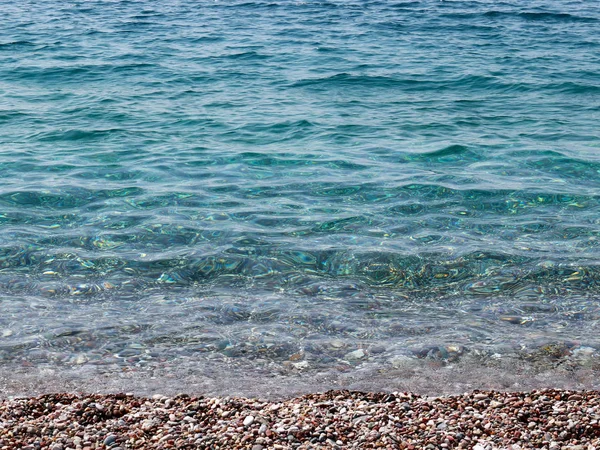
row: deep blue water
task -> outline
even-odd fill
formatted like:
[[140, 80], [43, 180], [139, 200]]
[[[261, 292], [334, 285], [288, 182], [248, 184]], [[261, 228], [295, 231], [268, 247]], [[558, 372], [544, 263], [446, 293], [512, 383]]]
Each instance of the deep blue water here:
[[600, 3], [589, 1], [191, 1], [27, 1], [1, 2], [0, 35], [0, 364], [7, 369], [153, 373], [240, 365], [245, 373], [314, 375], [372, 369], [381, 373], [411, 359], [443, 367], [467, 360], [476, 365], [511, 358], [513, 362], [550, 360], [552, 367], [574, 363], [578, 354], [592, 359], [576, 363], [593, 368], [599, 347], [600, 308]]

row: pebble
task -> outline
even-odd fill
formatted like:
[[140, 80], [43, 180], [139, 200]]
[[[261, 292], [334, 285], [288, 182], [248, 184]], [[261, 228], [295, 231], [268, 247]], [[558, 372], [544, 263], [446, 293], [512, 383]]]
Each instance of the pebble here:
[[293, 363], [292, 364], [295, 368], [300, 370], [307, 369], [309, 366], [309, 362], [307, 361], [299, 361], [301, 362]]
[[290, 356], [289, 359], [291, 361], [297, 361], [303, 358], [304, 356], [303, 352], [299, 352]]
[[362, 349], [357, 349], [357, 350], [347, 353], [344, 358], [347, 360], [359, 360], [365, 357], [366, 355], [365, 351]]
[[389, 361], [393, 368], [399, 369], [405, 367], [409, 367], [414, 364], [414, 359], [410, 357], [403, 355], [399, 355], [390, 359]]
[[375, 345], [371, 347], [370, 347], [369, 351], [373, 354], [379, 354], [385, 352], [386, 348], [384, 346], [380, 345]]
[[75, 362], [75, 364], [79, 365], [86, 364], [84, 363], [88, 362], [88, 358], [85, 355], [81, 354], [79, 355], [78, 355], [74, 362]]
[[109, 446], [116, 442], [117, 438], [117, 436], [113, 434], [110, 434], [105, 438], [103, 443], [105, 446]]
[[[57, 450], [127, 449], [132, 450], [178, 448], [216, 448], [257, 450], [309, 448], [338, 449], [352, 448], [413, 449], [467, 448], [477, 450], [545, 448], [549, 450], [586, 450], [600, 447], [600, 430], [597, 426], [600, 407], [600, 391], [579, 392], [548, 389], [526, 393], [475, 392], [457, 396], [427, 397], [409, 393], [375, 393], [346, 391], [332, 391], [276, 402], [242, 398], [214, 398], [179, 396], [168, 400], [161, 396], [151, 399], [124, 395], [100, 395], [50, 394], [35, 398], [21, 398], [0, 400], [0, 449], [32, 449], [41, 447]], [[258, 421], [260, 428], [250, 428]]]
[[141, 429], [144, 431], [148, 431], [152, 428], [160, 424], [161, 423], [157, 420], [153, 419], [146, 419], [142, 421], [141, 425]]

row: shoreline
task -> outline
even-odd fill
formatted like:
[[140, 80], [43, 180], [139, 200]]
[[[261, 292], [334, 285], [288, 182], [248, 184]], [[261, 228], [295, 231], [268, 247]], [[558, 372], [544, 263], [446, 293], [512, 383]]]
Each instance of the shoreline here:
[[226, 360], [209, 364], [196, 360], [178, 360], [155, 370], [107, 368], [88, 365], [66, 367], [54, 366], [6, 365], [0, 368], [0, 399], [36, 396], [51, 392], [76, 393], [110, 393], [129, 392], [139, 396], [150, 397], [155, 394], [173, 396], [181, 392], [189, 394], [216, 397], [229, 396], [263, 398], [272, 401], [332, 390], [344, 390], [374, 392], [408, 392], [430, 396], [453, 395], [479, 390], [510, 392], [552, 389], [600, 391], [600, 369], [595, 361], [589, 366], [544, 364], [540, 365], [525, 361], [495, 360], [495, 366], [480, 365], [477, 361], [464, 360], [453, 363], [402, 358], [397, 360], [398, 364], [384, 366], [367, 361], [357, 365], [342, 365], [330, 370], [297, 369], [293, 363], [283, 371], [279, 366], [259, 366], [250, 361]]
[[359, 448], [418, 449], [467, 448], [479, 450], [540, 448], [551, 450], [567, 449], [580, 450], [600, 447], [600, 391], [546, 389], [521, 392], [475, 391], [460, 395], [430, 397], [404, 392], [370, 392], [337, 390], [274, 401], [239, 397], [192, 397], [188, 395], [140, 397], [130, 394], [48, 394], [37, 397], [17, 398], [0, 401], [0, 448], [68, 450], [110, 449], [114, 450], [183, 448], [196, 449], [330, 449]]

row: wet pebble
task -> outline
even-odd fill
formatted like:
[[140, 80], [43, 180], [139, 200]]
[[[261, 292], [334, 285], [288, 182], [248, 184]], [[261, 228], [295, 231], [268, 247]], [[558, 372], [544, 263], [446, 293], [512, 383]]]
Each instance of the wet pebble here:
[[386, 349], [384, 346], [380, 345], [373, 345], [375, 346], [370, 347], [369, 352], [372, 354], [379, 354], [384, 353]]
[[342, 348], [345, 346], [344, 342], [340, 340], [334, 340], [330, 342], [331, 347], [332, 347], [337, 349]]
[[295, 369], [302, 370], [309, 368], [310, 365], [308, 361], [299, 361], [301, 362], [293, 363], [292, 364]]
[[366, 357], [366, 352], [362, 349], [357, 349], [357, 350], [347, 353], [344, 358], [349, 361], [362, 359]]

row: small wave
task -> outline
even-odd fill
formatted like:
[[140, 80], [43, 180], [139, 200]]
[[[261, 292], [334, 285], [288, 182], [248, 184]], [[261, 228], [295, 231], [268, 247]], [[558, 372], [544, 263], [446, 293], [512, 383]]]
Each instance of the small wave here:
[[452, 78], [441, 78], [437, 79], [423, 78], [409, 78], [401, 79], [389, 76], [382, 76], [354, 75], [347, 73], [341, 73], [332, 76], [299, 80], [292, 84], [290, 88], [308, 88], [321, 90], [345, 88], [392, 89], [399, 89], [409, 92], [425, 92], [434, 90], [439, 92], [448, 91], [458, 91], [467, 89], [476, 90], [495, 90], [504, 92], [515, 91], [527, 91], [536, 88], [525, 83], [508, 83], [495, 76], [472, 74], [467, 74]]
[[491, 89], [505, 91], [512, 91], [527, 90], [528, 86], [524, 83], [508, 83], [503, 81], [498, 77], [489, 75], [467, 74], [446, 82], [447, 87], [455, 89], [462, 89], [466, 88], [487, 90]]
[[563, 192], [554, 192], [546, 190], [539, 190], [535, 191], [531, 190], [526, 191], [507, 189], [478, 189], [448, 184], [449, 185], [441, 184], [409, 183], [393, 189], [398, 194], [403, 194], [429, 200], [438, 199], [447, 199], [454, 198], [463, 200], [480, 200], [486, 198], [502, 198], [525, 203], [556, 204], [566, 204], [593, 200], [594, 201], [600, 200], [600, 195], [589, 193], [584, 194], [580, 193], [575, 194]]
[[291, 131], [306, 130], [314, 129], [317, 126], [310, 121], [305, 119], [293, 120], [295, 121], [290, 120], [269, 124], [250, 124], [240, 128], [247, 132], [274, 133], [280, 134]]
[[116, 73], [123, 72], [140, 70], [141, 69], [156, 69], [159, 65], [152, 63], [145, 63], [139, 62], [141, 63], [135, 63], [123, 64], [115, 65], [111, 70]]
[[158, 22], [150, 21], [139, 19], [137, 20], [129, 20], [125, 22], [123, 22], [122, 26], [127, 27], [136, 27], [134, 28], [143, 27], [156, 27], [158, 26]]
[[190, 44], [203, 44], [210, 43], [226, 41], [224, 37], [220, 35], [204, 35], [206, 36], [202, 36], [194, 38], [190, 40]]
[[162, 18], [165, 18], [165, 14], [158, 11], [150, 10], [144, 10], [146, 11], [142, 11], [138, 14], [134, 15], [130, 17], [130, 20], [135, 21], [143, 21], [148, 19], [157, 20], [162, 20]]
[[251, 9], [253, 10], [263, 8], [277, 8], [283, 6], [278, 3], [274, 2], [256, 1], [251, 1], [249, 2], [237, 3], [229, 5], [226, 7], [236, 8], [234, 9], [241, 8]]
[[399, 80], [391, 77], [381, 76], [353, 75], [348, 73], [341, 73], [326, 77], [305, 79], [297, 81], [290, 86], [293, 87], [327, 87], [332, 88], [350, 86], [357, 86], [377, 88], [386, 88], [396, 86], [413, 86], [421, 82], [417, 80]]
[[[521, 293], [525, 285], [540, 296], [561, 293], [572, 295], [600, 293], [600, 266], [596, 263], [579, 260], [576, 266], [567, 259], [547, 261], [510, 252], [468, 251], [450, 256], [446, 253], [432, 251], [409, 255], [386, 251], [277, 249], [260, 242], [254, 244], [246, 239], [238, 239], [229, 247], [209, 255], [184, 256], [180, 249], [191, 245], [200, 238], [192, 229], [174, 237], [160, 227], [149, 228], [142, 237], [131, 232], [139, 228], [141, 217], [124, 224], [115, 223], [123, 232], [82, 236], [52, 233], [40, 240], [37, 245], [5, 247], [0, 250], [0, 266], [3, 270], [0, 279], [0, 292], [19, 292], [36, 284], [53, 286], [54, 295], [73, 295], [70, 283], [87, 286], [86, 295], [100, 294], [108, 289], [115, 292], [138, 287], [140, 294], [152, 287], [190, 286], [207, 283], [214, 287], [236, 278], [242, 283], [255, 284], [267, 279], [271, 290], [279, 285], [289, 289], [301, 289], [321, 280], [342, 280], [347, 283], [356, 282], [368, 287], [382, 287], [415, 291], [428, 295], [436, 292], [457, 295], [508, 295]], [[180, 250], [152, 254], [153, 260], [142, 254], [139, 258], [124, 257], [123, 250], [130, 249], [137, 242], [145, 242], [157, 246], [157, 238]], [[358, 216], [336, 221], [324, 222], [314, 232], [321, 234], [334, 230], [339, 232], [365, 223], [368, 219]], [[26, 266], [30, 274], [25, 284], [16, 283], [13, 271]], [[50, 245], [57, 246], [51, 251], [45, 249]], [[105, 281], [110, 287], [102, 287]]]
[[10, 42], [3, 42], [5, 43], [0, 42], [0, 51], [3, 50], [7, 50], [18, 49], [24, 47], [34, 47], [39, 45], [35, 43], [30, 41], [12, 41]]
[[0, 194], [0, 203], [32, 207], [39, 207], [41, 206], [56, 209], [66, 209], [80, 207], [99, 200], [116, 197], [121, 197], [138, 196], [144, 193], [143, 188], [131, 187], [124, 188], [95, 190], [80, 188], [68, 188], [58, 189], [54, 191], [23, 190], [7, 192]]
[[[578, 156], [553, 150], [534, 151], [530, 150], [518, 150], [516, 151], [510, 152], [510, 156], [521, 158], [531, 162], [538, 161], [547, 161], [552, 164], [562, 164], [560, 163], [590, 165], [590, 167], [595, 167], [600, 170], [597, 166], [600, 162], [598, 155], [592, 154], [587, 155], [584, 153], [579, 154]], [[589, 159], [585, 157], [589, 155]]]
[[354, 170], [366, 170], [368, 166], [350, 161], [335, 159], [302, 159], [290, 157], [283, 157], [264, 154], [251, 153], [247, 152], [240, 155], [243, 161], [250, 166], [269, 167], [293, 167], [306, 166], [317, 167], [324, 166], [328, 168], [351, 171]]
[[554, 157], [550, 158], [543, 158], [531, 159], [526, 162], [527, 166], [534, 168], [540, 171], [558, 175], [562, 178], [573, 178], [580, 179], [586, 177], [591, 181], [591, 184], [598, 186], [598, 175], [600, 172], [600, 162], [596, 161], [586, 161], [565, 157], [561, 158]]
[[7, 121], [20, 118], [28, 117], [28, 114], [18, 111], [0, 111], [0, 121]]
[[76, 83], [84, 79], [87, 81], [98, 79], [116, 67], [112, 64], [90, 64], [88, 65], [77, 65], [49, 67], [39, 66], [24, 66], [12, 71], [10, 78], [28, 80], [38, 80], [43, 83], [52, 81], [56, 81]]
[[74, 141], [91, 140], [104, 139], [110, 136], [127, 132], [123, 129], [90, 130], [84, 130], [74, 129], [72, 130], [47, 132], [36, 135], [37, 140], [45, 142], [66, 141]]
[[405, 1], [390, 3], [392, 4], [386, 5], [390, 8], [395, 9], [403, 9], [412, 8], [416, 6], [422, 6], [422, 3], [419, 1], [412, 1], [408, 0], [410, 1]]
[[480, 155], [467, 147], [462, 145], [451, 145], [437, 150], [426, 152], [407, 155], [403, 158], [407, 161], [421, 161], [443, 163], [454, 162], [458, 162], [462, 161], [467, 162], [477, 161], [481, 159]]
[[598, 22], [598, 19], [591, 17], [580, 16], [567, 13], [547, 12], [528, 12], [506, 11], [500, 11], [495, 10], [491, 11], [488, 11], [483, 14], [485, 17], [498, 18], [510, 17], [523, 19], [529, 21], [556, 22], [576, 22], [593, 23]]
[[255, 51], [245, 51], [247, 52], [234, 53], [222, 55], [215, 58], [220, 59], [228, 59], [235, 60], [248, 61], [265, 60], [271, 57], [268, 55], [262, 54]]
[[555, 90], [567, 94], [596, 94], [600, 93], [600, 85], [594, 84], [586, 84], [575, 82], [563, 82], [561, 83], [554, 83], [545, 85], [544, 88], [545, 89]]

